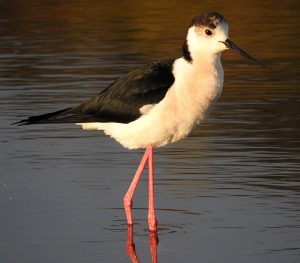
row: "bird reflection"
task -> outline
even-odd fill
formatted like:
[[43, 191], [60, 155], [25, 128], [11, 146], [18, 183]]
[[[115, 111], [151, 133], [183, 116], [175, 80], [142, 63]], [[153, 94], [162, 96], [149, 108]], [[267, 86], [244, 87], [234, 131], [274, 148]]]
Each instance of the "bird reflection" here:
[[[133, 239], [133, 229], [132, 225], [129, 225], [128, 228], [127, 236], [126, 247], [127, 254], [130, 259], [133, 263], [138, 263], [140, 262], [136, 253], [135, 246]], [[149, 234], [149, 243], [152, 262], [153, 263], [157, 263], [157, 246], [159, 242], [158, 238], [157, 231], [150, 231]]]

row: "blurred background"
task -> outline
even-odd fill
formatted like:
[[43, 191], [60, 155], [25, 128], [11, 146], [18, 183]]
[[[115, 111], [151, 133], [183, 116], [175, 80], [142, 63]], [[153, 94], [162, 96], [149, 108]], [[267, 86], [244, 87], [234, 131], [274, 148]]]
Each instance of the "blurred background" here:
[[[0, 0], [0, 222], [0, 262], [129, 262], [125, 249], [127, 230], [122, 201], [143, 151], [127, 151], [99, 132], [85, 132], [73, 125], [63, 125], [16, 127], [9, 124], [25, 117], [56, 110], [79, 103], [99, 92], [112, 82], [134, 68], [161, 59], [181, 56], [181, 47], [189, 24], [193, 16], [209, 11], [216, 11], [224, 15], [229, 23], [230, 39], [266, 65], [265, 70], [228, 50], [222, 56], [225, 75], [223, 95], [207, 121], [188, 138], [176, 144], [156, 150], [156, 203], [159, 228], [158, 262], [300, 262], [299, 186], [300, 178], [300, 61], [300, 25], [299, 0], [236, 1], [217, 0], [213, 1], [157, 1], [35, 0]], [[134, 239], [138, 256], [142, 262], [150, 262], [147, 223], [147, 178], [146, 173], [137, 191], [134, 203]]]

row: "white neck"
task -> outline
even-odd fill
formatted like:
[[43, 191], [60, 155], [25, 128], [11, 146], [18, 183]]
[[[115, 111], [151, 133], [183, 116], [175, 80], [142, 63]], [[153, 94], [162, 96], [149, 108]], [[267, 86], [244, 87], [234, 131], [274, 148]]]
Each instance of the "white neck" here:
[[189, 62], [182, 57], [175, 61], [174, 65], [173, 74], [174, 72], [176, 82], [182, 82], [191, 83], [193, 86], [198, 85], [202, 86], [202, 87], [214, 85], [221, 86], [223, 85], [223, 70], [220, 58], [222, 53], [208, 54], [204, 54], [198, 53], [197, 56], [193, 56], [193, 61]]
[[[188, 104], [183, 105], [183, 108], [192, 105], [197, 112], [201, 112], [205, 114], [210, 111], [211, 106], [221, 94], [223, 83], [223, 70], [220, 59], [220, 54], [209, 56], [205, 55], [193, 59], [195, 60], [191, 63], [187, 62], [184, 58], [177, 59], [174, 65], [174, 72], [175, 78], [174, 89], [180, 105], [183, 101]], [[181, 100], [182, 96], [186, 98], [185, 100]]]
[[221, 65], [221, 59], [220, 61], [221, 55], [221, 53], [211, 53], [211, 54], [203, 52], [199, 52], [195, 55], [192, 55], [192, 62], [189, 62], [196, 68], [206, 68], [217, 67]]

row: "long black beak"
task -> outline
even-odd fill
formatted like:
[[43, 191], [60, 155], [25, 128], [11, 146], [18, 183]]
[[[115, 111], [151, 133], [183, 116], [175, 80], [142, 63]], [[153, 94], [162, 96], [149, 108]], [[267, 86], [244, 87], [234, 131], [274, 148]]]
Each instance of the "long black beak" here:
[[230, 49], [231, 49], [237, 53], [238, 53], [248, 59], [253, 61], [262, 67], [265, 68], [265, 65], [251, 56], [246, 52], [236, 45], [231, 41], [228, 39], [227, 38], [225, 42], [221, 41], [219, 42], [222, 42], [227, 47]]

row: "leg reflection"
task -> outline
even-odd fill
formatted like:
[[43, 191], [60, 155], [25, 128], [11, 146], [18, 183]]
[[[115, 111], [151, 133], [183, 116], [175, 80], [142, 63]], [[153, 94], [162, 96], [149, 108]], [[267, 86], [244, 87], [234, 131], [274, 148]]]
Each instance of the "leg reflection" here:
[[[127, 240], [126, 244], [126, 248], [127, 254], [130, 259], [133, 263], [138, 263], [140, 262], [137, 256], [135, 249], [135, 245], [133, 241], [133, 229], [132, 225], [128, 225]], [[157, 263], [157, 246], [159, 242], [158, 238], [157, 231], [150, 231], [149, 237], [149, 241], [150, 251], [151, 255], [152, 263]]]
[[150, 231], [149, 240], [150, 250], [152, 261], [152, 263], [157, 263], [157, 246], [159, 242], [158, 235], [157, 236], [157, 231]]
[[138, 263], [140, 262], [136, 254], [135, 247], [135, 245], [133, 241], [133, 229], [132, 225], [128, 225], [127, 240], [126, 244], [126, 248], [127, 254], [133, 263]]

